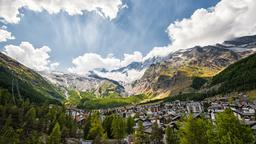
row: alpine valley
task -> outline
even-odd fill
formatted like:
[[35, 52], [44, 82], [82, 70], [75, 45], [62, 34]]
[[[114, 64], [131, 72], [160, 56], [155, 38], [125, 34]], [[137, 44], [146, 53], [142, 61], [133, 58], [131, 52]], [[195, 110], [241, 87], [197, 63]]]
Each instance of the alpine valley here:
[[256, 144], [256, 0], [106, 0], [0, 0], [0, 144]]
[[[129, 139], [123, 139], [127, 136], [134, 137], [137, 142], [139, 137], [149, 136], [153, 137], [159, 133], [159, 137], [151, 139], [163, 143], [163, 129], [167, 137], [176, 137], [176, 141], [180, 140], [186, 136], [178, 135], [179, 132], [186, 133], [186, 129], [178, 129], [173, 127], [192, 126], [192, 122], [197, 122], [199, 126], [205, 125], [214, 126], [200, 116], [209, 116], [205, 111], [211, 114], [208, 119], [215, 120], [215, 113], [211, 111], [224, 108], [216, 105], [215, 101], [227, 100], [234, 104], [235, 99], [247, 99], [251, 102], [256, 101], [256, 36], [247, 36], [225, 41], [221, 44], [211, 45], [202, 47], [198, 46], [173, 52], [164, 57], [157, 57], [140, 62], [133, 62], [125, 67], [111, 70], [101, 69], [96, 69], [85, 75], [79, 75], [54, 71], [35, 71], [21, 64], [3, 53], [0, 53], [0, 100], [1, 121], [2, 133], [0, 137], [0, 143], [27, 143], [34, 142], [59, 144], [60, 143], [74, 144], [79, 143], [120, 143], [120, 141], [133, 142]], [[218, 129], [221, 123], [229, 123], [234, 128], [240, 127], [240, 131], [246, 132], [246, 138], [241, 138], [242, 144], [246, 141], [253, 143], [254, 139], [252, 118], [250, 114], [237, 113], [237, 109], [226, 108], [217, 115], [217, 127], [212, 129], [208, 128], [203, 130], [220, 133]], [[248, 119], [245, 125], [239, 122], [239, 118]], [[142, 139], [140, 143], [149, 143], [149, 139]], [[241, 114], [237, 119], [233, 113]], [[181, 114], [187, 115], [183, 121]], [[181, 121], [181, 126], [177, 125], [177, 121]], [[192, 101], [201, 101], [204, 107], [198, 102]], [[205, 134], [206, 139], [211, 140]], [[142, 135], [137, 135], [140, 131]]]
[[[223, 88], [224, 81], [229, 81], [235, 73], [230, 77], [219, 76], [225, 72], [231, 73], [230, 67], [235, 65], [249, 56], [252, 60], [255, 56], [256, 48], [256, 36], [246, 36], [225, 41], [221, 44], [211, 45], [202, 47], [198, 46], [191, 48], [179, 50], [171, 53], [165, 57], [156, 57], [140, 62], [133, 62], [125, 67], [111, 70], [101, 69], [96, 69], [85, 75], [78, 75], [70, 73], [54, 72], [37, 72], [26, 67], [2, 53], [1, 54], [1, 72], [0, 76], [1, 87], [18, 96], [36, 102], [48, 101], [64, 103], [71, 106], [77, 106], [81, 108], [95, 109], [102, 108], [107, 108], [126, 105], [143, 103], [154, 100], [159, 100], [171, 97], [179, 98], [179, 96], [186, 95], [199, 95], [212, 92], [216, 92], [211, 96], [219, 95], [223, 95], [228, 92], [249, 91], [255, 89], [255, 85], [252, 85], [246, 82], [243, 85], [251, 87], [247, 88], [239, 88], [242, 86], [232, 87], [228, 87], [224, 94], [219, 89]], [[251, 78], [250, 83], [255, 83], [254, 79], [255, 75], [255, 61], [244, 74]], [[223, 81], [215, 80], [218, 77], [222, 77]], [[234, 79], [232, 83], [236, 83], [236, 79]], [[238, 74], [239, 70], [233, 72]]]
[[[92, 71], [87, 75], [78, 75], [69, 73], [55, 72], [39, 72], [43, 77], [63, 91], [67, 100], [76, 98], [76, 103], [70, 102], [73, 104], [78, 104], [82, 99], [81, 94], [89, 94], [91, 98], [99, 99], [111, 97], [114, 97], [118, 99], [127, 99], [139, 95], [143, 95], [142, 101], [136, 101], [136, 103], [144, 102], [152, 100], [161, 99], [185, 94], [200, 93], [204, 93], [214, 88], [218, 89], [222, 83], [216, 82], [212, 86], [211, 80], [231, 65], [242, 59], [254, 54], [256, 51], [256, 36], [246, 36], [225, 41], [221, 44], [211, 45], [202, 47], [198, 46], [191, 48], [179, 50], [171, 53], [165, 57], [155, 57], [151, 59], [148, 59], [143, 62], [133, 62], [125, 67], [111, 70], [101, 69], [96, 69]], [[248, 72], [252, 74], [253, 70]], [[234, 89], [231, 91], [235, 91], [238, 89]], [[73, 95], [77, 93], [77, 97]]]

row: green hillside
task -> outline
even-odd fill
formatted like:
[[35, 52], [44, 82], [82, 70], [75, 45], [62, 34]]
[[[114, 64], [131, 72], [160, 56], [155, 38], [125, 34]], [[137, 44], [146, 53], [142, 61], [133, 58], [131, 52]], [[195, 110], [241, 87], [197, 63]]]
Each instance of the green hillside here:
[[210, 81], [210, 86], [212, 86], [220, 84], [219, 92], [223, 92], [240, 91], [251, 90], [256, 88], [256, 54], [253, 54], [229, 66], [224, 70], [218, 74], [213, 77], [211, 83]]
[[75, 90], [71, 90], [68, 92], [69, 96], [65, 101], [65, 105], [73, 107], [75, 106], [76, 107], [83, 109], [91, 110], [92, 109], [100, 109], [117, 107], [130, 105], [137, 104], [146, 98], [146, 96], [142, 94], [138, 95], [131, 96], [127, 97], [122, 97], [117, 94], [113, 93], [106, 96], [96, 96], [94, 93], [90, 92], [80, 92]]
[[2, 53], [0, 53], [0, 87], [5, 88], [3, 89], [8, 89], [9, 92], [15, 94], [16, 98], [23, 99], [28, 99], [32, 102], [37, 103], [39, 103], [47, 101], [50, 103], [59, 103], [63, 98], [62, 94], [56, 90], [56, 87], [55, 87], [47, 81], [44, 78], [34, 71], [28, 68]]
[[[0, 144], [49, 144], [53, 144], [52, 140], [57, 138], [55, 137], [53, 138], [52, 134], [58, 126], [59, 135], [57, 139], [62, 139], [63, 142], [65, 138], [71, 138], [69, 137], [76, 138], [77, 136], [77, 131], [79, 130], [79, 126], [73, 118], [69, 115], [67, 115], [67, 109], [63, 106], [54, 104], [50, 106], [46, 103], [42, 104], [30, 103], [29, 101], [16, 99], [16, 101], [13, 101], [12, 94], [7, 90], [3, 88], [0, 88]], [[54, 143], [60, 143], [59, 141]]]

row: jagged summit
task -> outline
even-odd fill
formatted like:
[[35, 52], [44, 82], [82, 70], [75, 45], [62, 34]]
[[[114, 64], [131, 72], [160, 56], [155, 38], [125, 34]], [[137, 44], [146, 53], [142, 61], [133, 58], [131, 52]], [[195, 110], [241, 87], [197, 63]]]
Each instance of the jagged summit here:
[[99, 68], [92, 71], [87, 75], [81, 75], [57, 73], [45, 74], [42, 75], [59, 86], [74, 89], [81, 91], [92, 91], [99, 94], [98, 90], [103, 84], [108, 83], [116, 88], [111, 88], [111, 89], [121, 95], [129, 95], [133, 94], [146, 93], [157, 96], [158, 95], [163, 95], [165, 96], [175, 94], [182, 92], [190, 92], [194, 90], [191, 86], [195, 78], [195, 77], [206, 78], [213, 76], [229, 65], [255, 52], [256, 50], [256, 36], [245, 36], [228, 40], [220, 44], [204, 46], [197, 46], [187, 49], [182, 49], [171, 53], [165, 57], [156, 57], [140, 62], [133, 62], [126, 66], [117, 69], [107, 70], [103, 68]]

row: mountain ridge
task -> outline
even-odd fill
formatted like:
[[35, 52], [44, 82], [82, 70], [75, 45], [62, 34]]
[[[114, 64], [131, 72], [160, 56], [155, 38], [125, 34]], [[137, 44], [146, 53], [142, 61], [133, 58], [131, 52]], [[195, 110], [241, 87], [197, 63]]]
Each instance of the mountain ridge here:
[[[77, 89], [80, 91], [91, 91], [99, 95], [103, 93], [97, 92], [101, 86], [101, 81], [104, 81], [117, 88], [116, 89], [110, 88], [120, 96], [125, 96], [141, 94], [145, 94], [149, 95], [153, 98], [163, 98], [167, 96], [196, 91], [198, 87], [204, 85], [199, 83], [204, 82], [220, 72], [231, 64], [255, 52], [256, 50], [256, 36], [245, 36], [225, 41], [220, 44], [204, 46], [196, 46], [192, 48], [179, 50], [171, 53], [165, 57], [161, 58], [154, 57], [154, 58], [141, 62], [133, 62], [125, 67], [111, 70], [99, 69], [92, 70], [89, 75], [81, 76], [73, 76], [79, 79], [88, 79], [80, 82], [84, 83], [88, 83], [90, 86], [97, 85], [97, 87], [83, 89], [83, 83], [79, 89], [79, 83], [81, 83], [76, 81], [72, 82], [68, 82], [71, 84], [75, 82], [78, 86], [70, 87], [73, 89]], [[128, 78], [131, 74], [136, 75], [135, 79], [128, 81], [123, 81], [119, 78], [124, 75]], [[133, 71], [136, 73], [131, 73]]]
[[[208, 77], [212, 77], [220, 72], [225, 68], [231, 64], [251, 54], [255, 53], [256, 41], [255, 36], [248, 36], [245, 38], [236, 38], [240, 41], [237, 43], [234, 42], [236, 39], [233, 40], [233, 45], [225, 46], [225, 44], [219, 44], [200, 47], [199, 45], [189, 49], [183, 49], [169, 54], [165, 60], [159, 63], [151, 65], [144, 74], [141, 79], [135, 81], [133, 89], [136, 94], [141, 92], [149, 94], [153, 97], [162, 98], [171, 95], [177, 95], [181, 93], [192, 92], [196, 90], [192, 86], [194, 79], [198, 77], [200, 78], [207, 79]], [[243, 49], [243, 51], [237, 51], [237, 49]], [[250, 42], [246, 44], [245, 42]]]
[[3, 88], [8, 90], [9, 92], [19, 96], [23, 99], [28, 99], [32, 102], [40, 103], [43, 102], [47, 101], [57, 103], [59, 103], [64, 99], [62, 93], [58, 91], [58, 89], [39, 74], [33, 70], [28, 68], [15, 60], [9, 57], [3, 53], [0, 53], [0, 86]]

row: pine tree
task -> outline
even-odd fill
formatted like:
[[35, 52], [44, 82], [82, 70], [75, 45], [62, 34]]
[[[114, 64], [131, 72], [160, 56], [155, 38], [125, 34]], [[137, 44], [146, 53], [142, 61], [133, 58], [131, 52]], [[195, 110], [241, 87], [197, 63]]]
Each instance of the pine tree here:
[[169, 144], [177, 144], [178, 142], [177, 134], [175, 133], [174, 129], [168, 126], [165, 131], [166, 139], [166, 143]]
[[121, 139], [125, 137], [126, 131], [125, 132], [126, 128], [126, 124], [123, 118], [118, 116], [115, 116], [112, 122], [112, 129], [111, 127], [112, 131], [112, 135], [115, 136], [113, 137], [119, 140], [120, 143], [121, 141]]
[[90, 115], [86, 118], [83, 129], [84, 135], [84, 139], [88, 139], [89, 137], [89, 131], [91, 126], [91, 122], [92, 116]]
[[10, 114], [6, 121], [4, 126], [1, 130], [0, 133], [1, 131], [0, 136], [0, 143], [4, 143], [2, 144], [9, 143], [19, 143], [19, 136], [16, 132], [11, 125], [12, 125], [12, 118]]
[[152, 143], [157, 144], [164, 143], [162, 142], [163, 136], [163, 132], [161, 128], [160, 129], [158, 125], [155, 121], [155, 124], [154, 122], [152, 126], [152, 130], [151, 134], [150, 139]]
[[24, 123], [24, 128], [23, 126], [25, 134], [26, 135], [28, 136], [31, 130], [37, 126], [35, 126], [36, 122], [36, 112], [34, 108], [32, 106], [26, 113], [24, 117], [24, 122], [21, 123]]
[[254, 143], [255, 138], [252, 130], [244, 125], [241, 124], [239, 120], [235, 117], [232, 111], [233, 110], [227, 109], [222, 113], [219, 113], [216, 118], [216, 127], [217, 135], [219, 143], [224, 143], [224, 144], [228, 143], [237, 144], [242, 144], [247, 143], [245, 144], [250, 144]]
[[127, 122], [127, 132], [128, 134], [132, 134], [134, 131], [134, 127], [133, 129], [134, 125], [134, 119], [132, 117], [128, 117]]
[[109, 115], [108, 117], [107, 115], [103, 122], [103, 127], [106, 133], [108, 138], [113, 138], [112, 131], [112, 124], [114, 117], [114, 115]]
[[66, 120], [65, 113], [63, 112], [61, 112], [58, 117], [58, 120], [56, 121], [58, 121], [61, 128], [64, 126]]
[[32, 128], [34, 128], [36, 124], [36, 112], [35, 108], [31, 107], [26, 113], [25, 116], [26, 126]]
[[[104, 130], [101, 124], [101, 121], [100, 121], [98, 113], [94, 113], [92, 116], [91, 121], [91, 125], [88, 136], [89, 139], [93, 139], [94, 140], [94, 144], [95, 143], [99, 141], [103, 141], [104, 137]], [[99, 140], [100, 139], [102, 140]]]
[[57, 122], [54, 127], [50, 135], [49, 139], [48, 143], [49, 141], [49, 144], [60, 144], [61, 140], [61, 135], [60, 126], [58, 122]]
[[9, 90], [3, 89], [0, 88], [0, 104], [4, 105], [13, 103], [12, 97], [10, 93], [7, 91]]
[[33, 130], [29, 136], [30, 137], [26, 137], [24, 141], [25, 144], [40, 144], [40, 141], [39, 136], [37, 132]]
[[53, 107], [51, 108], [50, 108], [46, 116], [48, 120], [48, 127], [47, 125], [48, 129], [48, 133], [51, 133], [57, 121], [57, 116], [58, 114], [56, 109], [58, 108]]
[[138, 127], [135, 131], [134, 142], [136, 144], [142, 144], [145, 140], [146, 137], [143, 130], [143, 125], [142, 121], [139, 121], [138, 123]]
[[190, 116], [187, 118], [182, 122], [180, 124], [179, 134], [180, 144], [207, 144], [209, 143], [208, 138], [209, 140], [208, 131], [210, 130], [209, 127], [209, 123], [207, 120], [199, 118], [193, 119], [192, 116]]

